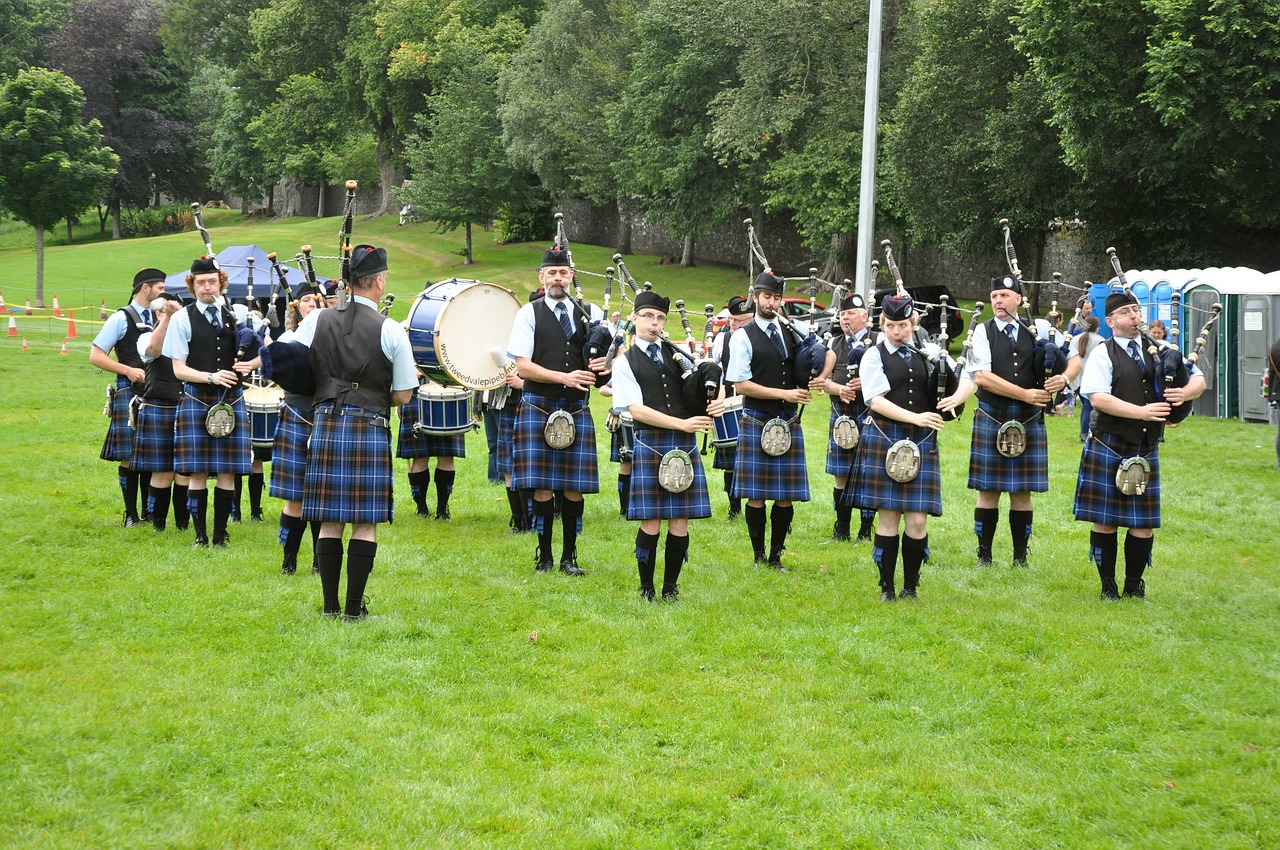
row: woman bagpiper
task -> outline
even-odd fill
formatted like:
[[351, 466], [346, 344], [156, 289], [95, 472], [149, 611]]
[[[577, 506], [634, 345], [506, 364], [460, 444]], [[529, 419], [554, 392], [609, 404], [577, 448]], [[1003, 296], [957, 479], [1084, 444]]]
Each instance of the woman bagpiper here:
[[879, 512], [872, 557], [880, 575], [881, 601], [894, 601], [900, 525], [903, 572], [902, 598], [916, 599], [921, 565], [929, 560], [927, 518], [942, 515], [939, 461], [936, 433], [944, 426], [943, 414], [957, 409], [976, 389], [969, 377], [960, 376], [955, 393], [938, 399], [936, 372], [929, 364], [936, 357], [940, 368], [956, 369], [947, 354], [931, 344], [922, 351], [909, 344], [918, 318], [911, 298], [905, 294], [886, 296], [882, 302], [881, 323], [884, 339], [866, 352], [861, 361], [862, 391], [870, 409], [855, 460], [857, 485], [845, 491], [859, 507]]

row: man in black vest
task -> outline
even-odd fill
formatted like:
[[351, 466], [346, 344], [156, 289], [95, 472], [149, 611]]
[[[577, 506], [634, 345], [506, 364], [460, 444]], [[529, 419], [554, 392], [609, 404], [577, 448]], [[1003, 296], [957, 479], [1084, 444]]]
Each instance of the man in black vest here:
[[[754, 315], [753, 305], [743, 296], [734, 296], [728, 300], [727, 308], [728, 316], [726, 325], [716, 337], [713, 344], [712, 358], [721, 364], [722, 374], [727, 375], [729, 371], [730, 355], [729, 341], [733, 333], [748, 323]], [[728, 497], [729, 507], [727, 520], [731, 522], [741, 514], [741, 499], [733, 494], [733, 473], [736, 462], [737, 450], [736, 438], [731, 445], [716, 445], [713, 468], [723, 471], [724, 491]], [[737, 394], [732, 384], [725, 380], [724, 385], [726, 399]]]
[[[388, 267], [386, 249], [360, 244], [351, 251], [351, 302], [344, 307], [315, 311], [304, 321], [293, 341], [309, 345], [309, 358], [315, 384], [313, 428], [305, 477], [302, 511], [303, 520], [322, 522], [315, 555], [321, 579], [324, 615], [353, 621], [368, 616], [363, 594], [377, 554], [377, 524], [392, 521], [391, 406], [408, 403], [419, 384], [408, 335], [401, 324], [379, 314], [379, 302], [385, 292]], [[345, 607], [339, 605], [339, 588], [345, 553], [347, 572]], [[348, 523], [353, 528], [344, 554], [344, 535]]]
[[[834, 477], [833, 501], [836, 515], [832, 538], [834, 542], [850, 540], [851, 515], [856, 499], [842, 497], [844, 489], [849, 485], [857, 446], [843, 448], [836, 443], [835, 424], [840, 417], [849, 416], [861, 428], [868, 409], [861, 392], [860, 355], [874, 343], [867, 328], [868, 311], [861, 295], [854, 293], [843, 298], [838, 306], [838, 332], [833, 335], [828, 346], [835, 356], [835, 364], [823, 387], [830, 395], [832, 408], [830, 417], [826, 472]], [[861, 509], [857, 541], [871, 540], [875, 513], [872, 509]], [[851, 350], [854, 354], [854, 364], [850, 365]]]
[[[994, 316], [973, 334], [969, 371], [978, 388], [978, 406], [973, 423], [968, 487], [979, 491], [974, 515], [978, 565], [984, 567], [992, 564], [992, 548], [999, 517], [1000, 494], [1009, 493], [1009, 517], [1015, 566], [1026, 566], [1033, 517], [1031, 493], [1048, 491], [1048, 460], [1045, 409], [1068, 380], [1060, 374], [1048, 378], [1034, 373], [1035, 333], [1018, 321], [1018, 310], [1023, 300], [1023, 285], [1017, 278], [1007, 275], [992, 279], [990, 297]], [[997, 446], [1011, 444], [1007, 437], [1002, 442], [1001, 428], [1024, 435], [1025, 448], [1014, 457], [1003, 454]]]
[[[1097, 416], [1082, 454], [1074, 505], [1075, 519], [1092, 522], [1090, 553], [1100, 575], [1102, 600], [1119, 599], [1115, 573], [1118, 551], [1118, 527], [1126, 526], [1124, 595], [1145, 599], [1144, 571], [1151, 561], [1153, 530], [1161, 525], [1160, 504], [1159, 443], [1163, 435], [1165, 421], [1173, 407], [1188, 403], [1205, 391], [1204, 375], [1190, 363], [1190, 381], [1180, 389], [1161, 389], [1157, 382], [1156, 364], [1140, 334], [1142, 315], [1138, 301], [1128, 292], [1112, 292], [1105, 301], [1105, 318], [1114, 335], [1090, 354], [1081, 375], [1080, 392], [1089, 398]], [[1144, 470], [1148, 476], [1142, 492], [1124, 493], [1118, 484], [1117, 473], [1126, 466], [1132, 470]]]
[[[602, 356], [587, 363], [585, 349], [588, 315], [567, 295], [574, 276], [567, 253], [553, 248], [546, 251], [538, 275], [546, 296], [522, 307], [514, 321], [508, 348], [525, 383], [516, 422], [513, 486], [533, 490], [532, 519], [537, 538], [536, 571], [547, 572], [553, 568], [552, 545], [555, 492], [563, 491], [564, 501], [561, 515], [564, 535], [559, 568], [566, 575], [583, 576], [577, 558], [576, 539], [581, 530], [584, 494], [599, 492], [594, 422], [588, 404], [590, 387], [604, 384]], [[568, 441], [556, 449], [547, 440]]]
[[[93, 342], [90, 351], [90, 364], [116, 376], [115, 388], [111, 393], [111, 418], [106, 438], [100, 454], [101, 459], [119, 463], [119, 482], [124, 504], [124, 526], [131, 527], [141, 523], [138, 506], [140, 488], [144, 499], [143, 518], [148, 484], [140, 479], [138, 470], [130, 462], [134, 434], [128, 419], [128, 411], [136, 394], [142, 390], [145, 373], [137, 348], [137, 341], [140, 335], [151, 330], [153, 319], [149, 309], [151, 301], [165, 292], [165, 274], [158, 269], [144, 268], [134, 276], [131, 303], [109, 315]], [[109, 354], [113, 349], [116, 356], [114, 361]]]
[[135, 404], [135, 437], [132, 456], [134, 468], [150, 474], [148, 505], [156, 532], [165, 531], [171, 499], [176, 527], [183, 532], [188, 526], [187, 499], [189, 479], [185, 476], [174, 476], [174, 434], [177, 411], [182, 395], [182, 383], [174, 375], [171, 360], [162, 353], [171, 318], [183, 309], [180, 298], [167, 293], [153, 301], [153, 305], [161, 305], [153, 312], [155, 325], [154, 330], [139, 337], [137, 347], [145, 369], [144, 387]]
[[[731, 337], [730, 371], [726, 376], [744, 398], [734, 479], [734, 495], [747, 499], [746, 522], [755, 562], [785, 573], [781, 557], [794, 512], [793, 502], [810, 500], [803, 435], [799, 419], [800, 406], [811, 401], [811, 391], [820, 390], [835, 361], [829, 352], [824, 370], [804, 385], [805, 377], [795, 375], [794, 362], [797, 338], [779, 319], [786, 280], [766, 269], [754, 283], [755, 317]], [[769, 454], [761, 444], [766, 425], [789, 433], [790, 445], [780, 454]], [[775, 501], [770, 516], [772, 527], [767, 560], [765, 555], [766, 505], [767, 500]]]
[[[211, 474], [215, 476], [213, 546], [225, 547], [230, 540], [226, 530], [234, 499], [235, 476], [249, 474], [252, 465], [251, 436], [240, 381], [254, 367], [237, 359], [236, 322], [221, 297], [227, 289], [227, 277], [212, 258], [202, 257], [194, 261], [185, 281], [196, 301], [172, 317], [162, 353], [172, 361], [174, 376], [185, 383], [175, 429], [175, 472], [191, 476], [187, 503], [199, 548], [209, 545], [206, 524], [208, 498], [207, 481]], [[228, 434], [219, 425], [223, 420], [233, 427]]]

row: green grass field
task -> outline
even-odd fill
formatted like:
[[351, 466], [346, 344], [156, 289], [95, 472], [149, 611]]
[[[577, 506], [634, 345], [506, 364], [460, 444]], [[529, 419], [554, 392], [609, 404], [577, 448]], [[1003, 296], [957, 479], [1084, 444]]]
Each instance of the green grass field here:
[[[121, 528], [114, 466], [100, 461], [104, 375], [88, 365], [89, 323], [61, 357], [57, 319], [17, 317], [30, 349], [7, 337], [0, 346], [0, 435], [8, 469], [0, 495], [6, 542], [0, 577], [0, 841], [6, 847], [492, 847], [1271, 848], [1280, 846], [1280, 595], [1276, 580], [1279, 501], [1271, 427], [1195, 418], [1173, 432], [1163, 454], [1164, 518], [1148, 580], [1148, 603], [1100, 603], [1085, 526], [1070, 517], [1078, 446], [1075, 419], [1051, 418], [1051, 492], [1037, 496], [1031, 570], [1010, 569], [1007, 524], [998, 533], [995, 569], [973, 568], [972, 494], [965, 489], [969, 417], [942, 432], [945, 517], [930, 522], [931, 555], [916, 603], [881, 604], [867, 545], [829, 544], [831, 482], [822, 472], [824, 399], [806, 417], [813, 501], [798, 508], [784, 575], [751, 568], [744, 526], [723, 522], [726, 502], [713, 474], [713, 519], [696, 523], [679, 605], [640, 603], [632, 551], [636, 525], [618, 519], [614, 467], [602, 458], [602, 494], [587, 498], [581, 580], [534, 574], [532, 538], [506, 535], [505, 491], [486, 482], [483, 433], [470, 436], [447, 523], [414, 517], [401, 461], [397, 466], [398, 522], [380, 529], [380, 552], [368, 592], [375, 619], [351, 625], [322, 619], [317, 578], [279, 575], [278, 504], [267, 499], [268, 523], [233, 525], [231, 549], [192, 551], [190, 535]], [[464, 269], [452, 251], [461, 238], [387, 220], [357, 226], [357, 237], [390, 245], [400, 318], [423, 280], [457, 275], [528, 287], [541, 246], [477, 247], [478, 265]], [[123, 303], [137, 266], [182, 267], [199, 249], [195, 235], [50, 249], [63, 307]], [[283, 253], [336, 236], [336, 220], [244, 224], [209, 220], [215, 246], [253, 241]], [[742, 279], [728, 269], [668, 269], [633, 257], [632, 272], [690, 303], [723, 299]], [[21, 305], [31, 252], [0, 251], [6, 302]], [[604, 268], [612, 249], [574, 246], [580, 268]]]

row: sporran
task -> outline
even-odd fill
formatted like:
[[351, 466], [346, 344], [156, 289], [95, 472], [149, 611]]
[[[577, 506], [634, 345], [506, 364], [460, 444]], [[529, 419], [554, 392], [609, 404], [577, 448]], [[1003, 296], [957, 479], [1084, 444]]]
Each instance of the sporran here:
[[1150, 477], [1150, 464], [1144, 457], [1134, 456], [1122, 460], [1116, 474], [1116, 485], [1125, 496], [1143, 495], [1148, 485]]
[[785, 420], [776, 417], [763, 424], [760, 441], [761, 449], [769, 456], [776, 457], [786, 454], [792, 446], [792, 437], [789, 423]]
[[1010, 420], [1001, 424], [996, 435], [996, 446], [998, 453], [1007, 458], [1016, 458], [1023, 454], [1027, 447], [1026, 428], [1020, 421]]
[[857, 444], [859, 437], [859, 429], [855, 419], [846, 415], [840, 415], [834, 422], [832, 428], [832, 439], [838, 447], [845, 450], [853, 449]]
[[225, 403], [211, 405], [206, 415], [205, 428], [209, 435], [216, 438], [222, 438], [230, 435], [235, 430], [236, 420], [234, 408], [230, 405]]
[[919, 446], [913, 441], [906, 439], [902, 439], [893, 444], [888, 451], [886, 457], [886, 470], [890, 478], [899, 483], [906, 483], [916, 479], [921, 467], [922, 458]]
[[610, 433], [616, 433], [620, 427], [621, 421], [621, 417], [619, 412], [611, 409], [608, 414], [605, 421], [605, 428]]
[[664, 454], [659, 465], [658, 481], [661, 487], [671, 493], [682, 493], [690, 487], [694, 480], [694, 467], [691, 457], [685, 450], [674, 449]]
[[576, 436], [576, 429], [573, 416], [562, 410], [557, 410], [551, 413], [544, 428], [544, 439], [548, 446], [554, 449], [561, 450], [567, 448], [573, 444]]

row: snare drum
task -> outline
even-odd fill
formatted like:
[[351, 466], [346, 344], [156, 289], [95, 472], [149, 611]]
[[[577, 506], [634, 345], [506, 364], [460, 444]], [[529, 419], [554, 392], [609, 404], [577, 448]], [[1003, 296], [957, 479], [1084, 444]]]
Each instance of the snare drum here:
[[621, 462], [627, 462], [632, 460], [634, 455], [634, 418], [628, 411], [622, 411], [619, 415], [620, 422], [619, 429], [619, 457]]
[[418, 418], [415, 429], [423, 433], [442, 435], [464, 433], [473, 429], [473, 393], [468, 389], [427, 384], [420, 387], [415, 400]]
[[274, 442], [280, 410], [285, 392], [283, 388], [273, 385], [264, 387], [260, 386], [246, 386], [243, 392], [244, 402], [250, 425], [251, 443], [256, 448], [271, 448]]
[[429, 379], [442, 384], [459, 384], [472, 390], [492, 390], [504, 384], [506, 373], [494, 358], [494, 350], [505, 352], [512, 327], [521, 303], [511, 291], [499, 286], [480, 281], [454, 278], [434, 284], [418, 295], [410, 309], [407, 328], [415, 362]]
[[725, 410], [724, 414], [713, 419], [715, 434], [712, 444], [717, 447], [728, 447], [737, 445], [739, 437], [740, 421], [743, 408], [743, 396], [733, 396], [725, 399]]

